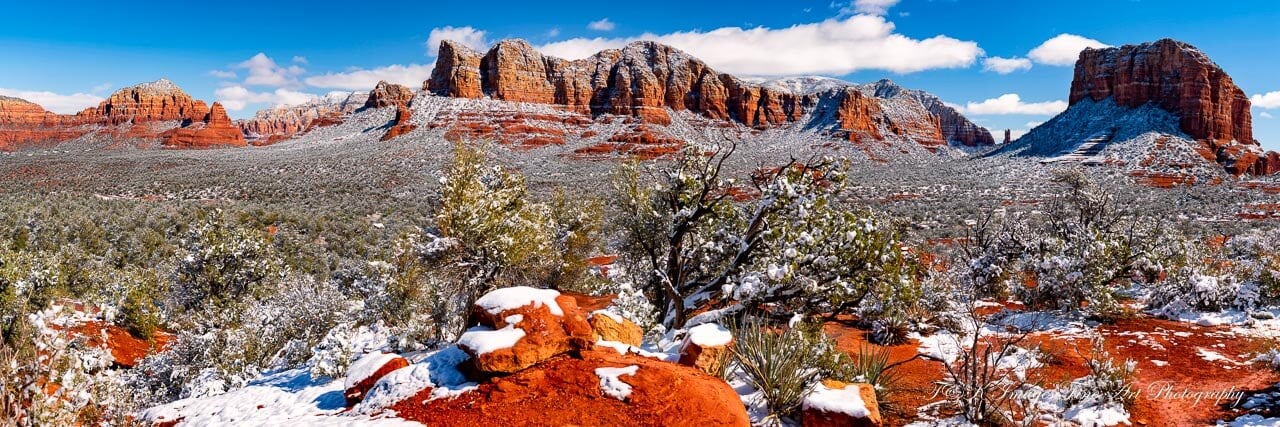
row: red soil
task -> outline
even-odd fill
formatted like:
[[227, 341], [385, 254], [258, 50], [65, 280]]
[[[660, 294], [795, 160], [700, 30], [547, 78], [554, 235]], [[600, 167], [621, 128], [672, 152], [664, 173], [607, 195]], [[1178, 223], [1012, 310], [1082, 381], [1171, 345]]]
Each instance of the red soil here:
[[114, 325], [108, 325], [95, 321], [89, 321], [76, 326], [69, 329], [72, 333], [87, 337], [87, 344], [94, 347], [102, 345], [102, 337], [105, 330], [106, 344], [112, 355], [116, 364], [128, 368], [135, 366], [138, 361], [147, 356], [163, 350], [173, 341], [174, 335], [161, 331], [156, 331], [151, 341], [136, 337], [124, 328]]
[[[1237, 335], [1225, 327], [1205, 327], [1188, 323], [1141, 317], [1098, 327], [1096, 331], [1104, 337], [1106, 350], [1119, 364], [1128, 358], [1138, 361], [1134, 389], [1137, 393], [1134, 405], [1129, 409], [1131, 422], [1138, 426], [1174, 426], [1211, 425], [1217, 420], [1235, 418], [1243, 412], [1229, 407], [1232, 402], [1195, 401], [1169, 395], [1187, 390], [1194, 392], [1246, 391], [1263, 390], [1280, 380], [1280, 374], [1249, 363], [1250, 355], [1259, 352], [1262, 346], [1257, 340]], [[1092, 348], [1088, 338], [1036, 332], [1019, 347], [1037, 347], [1048, 356], [1045, 366], [1029, 371], [1033, 377], [1051, 385], [1063, 383], [1089, 374], [1085, 357]], [[939, 362], [917, 359], [901, 365], [895, 369], [904, 377], [885, 417], [886, 425], [900, 426], [914, 420], [916, 408], [943, 399], [934, 396], [935, 384], [944, 378], [944, 368]], [[839, 323], [828, 323], [825, 330], [837, 343], [839, 349], [855, 355], [866, 341], [868, 332]], [[917, 352], [918, 342], [890, 346], [890, 363], [911, 359]], [[1200, 348], [1228, 357], [1230, 361], [1206, 361], [1200, 352]], [[1159, 366], [1151, 360], [1164, 361], [1164, 366]], [[1010, 309], [1021, 308], [1014, 304], [1005, 306]]]

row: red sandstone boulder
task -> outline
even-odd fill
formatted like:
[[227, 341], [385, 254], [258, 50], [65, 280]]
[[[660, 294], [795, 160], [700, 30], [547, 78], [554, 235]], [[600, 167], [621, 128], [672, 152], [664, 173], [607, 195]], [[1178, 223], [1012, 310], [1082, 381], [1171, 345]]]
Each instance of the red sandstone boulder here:
[[481, 422], [491, 425], [552, 425], [705, 426], [748, 426], [750, 422], [740, 398], [729, 385], [719, 379], [689, 367], [631, 354], [623, 355], [611, 349], [582, 350], [576, 358], [565, 354], [507, 376], [492, 378], [479, 384], [476, 389], [448, 398], [432, 399], [432, 390], [427, 389], [390, 407], [398, 417], [432, 426], [471, 426]]
[[379, 81], [375, 88], [370, 94], [363, 108], [381, 108], [391, 106], [395, 106], [400, 107], [407, 106], [414, 96], [413, 90], [407, 87], [401, 85], [389, 83], [385, 81]]
[[469, 323], [472, 327], [458, 339], [459, 347], [472, 357], [471, 366], [480, 374], [487, 375], [515, 373], [558, 355], [590, 348], [592, 343], [590, 325], [572, 297], [560, 295], [557, 291], [524, 287], [512, 287], [493, 291], [477, 300], [471, 311]]
[[733, 337], [729, 330], [715, 323], [707, 323], [690, 328], [679, 350], [679, 364], [697, 368], [703, 372], [711, 374], [720, 372], [729, 357], [733, 343]]
[[884, 423], [880, 413], [874, 387], [869, 384], [848, 384], [832, 380], [823, 380], [802, 403], [802, 427], [881, 427]]
[[354, 362], [348, 368], [344, 383], [344, 398], [349, 406], [359, 403], [380, 379], [394, 371], [409, 366], [408, 361], [399, 355], [384, 353], [369, 353]]
[[632, 321], [605, 310], [598, 310], [591, 313], [588, 319], [594, 340], [599, 340], [619, 342], [638, 347], [643, 343], [644, 331]]

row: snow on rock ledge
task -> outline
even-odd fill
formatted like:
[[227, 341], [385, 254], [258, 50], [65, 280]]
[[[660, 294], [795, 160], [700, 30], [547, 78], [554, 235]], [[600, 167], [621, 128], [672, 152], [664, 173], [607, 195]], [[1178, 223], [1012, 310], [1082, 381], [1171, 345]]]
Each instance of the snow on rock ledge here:
[[387, 374], [409, 365], [408, 361], [399, 355], [379, 352], [365, 355], [349, 366], [344, 384], [344, 396], [349, 407], [360, 402], [377, 381]]
[[690, 328], [680, 348], [679, 355], [679, 363], [698, 368], [704, 372], [713, 374], [719, 371], [733, 341], [731, 332], [719, 324], [707, 323]]
[[384, 410], [413, 396], [422, 395], [430, 399], [455, 397], [475, 388], [476, 384], [469, 381], [457, 367], [470, 357], [456, 346], [450, 346], [434, 353], [419, 362], [394, 371], [384, 376], [374, 384], [359, 404], [353, 409], [353, 413], [370, 415], [377, 414]]
[[517, 328], [511, 323], [505, 327], [497, 330], [486, 326], [476, 326], [471, 328], [459, 338], [458, 344], [469, 351], [480, 356], [500, 350], [508, 349], [514, 347], [518, 341], [526, 335], [524, 330]]
[[550, 289], [540, 289], [522, 286], [516, 286], [492, 291], [478, 299], [474, 304], [491, 314], [495, 314], [523, 307], [531, 304], [535, 307], [547, 306], [552, 314], [558, 316], [563, 316], [564, 312], [557, 302], [560, 292]]
[[472, 366], [477, 372], [485, 375], [514, 373], [561, 354], [588, 348], [593, 344], [591, 326], [573, 298], [554, 291], [522, 287], [512, 287], [493, 291], [478, 299], [471, 311], [468, 331], [459, 341], [459, 346], [472, 357]]
[[874, 387], [869, 384], [848, 384], [832, 380], [825, 380], [817, 386], [811, 394], [805, 398], [802, 404], [802, 425], [807, 427], [816, 426], [882, 426], [883, 421], [879, 412]]

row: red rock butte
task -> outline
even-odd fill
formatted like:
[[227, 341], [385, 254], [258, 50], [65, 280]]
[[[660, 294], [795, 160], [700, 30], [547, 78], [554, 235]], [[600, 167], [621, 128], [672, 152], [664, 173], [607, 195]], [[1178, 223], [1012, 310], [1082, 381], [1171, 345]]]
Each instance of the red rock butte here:
[[1205, 54], [1191, 45], [1170, 39], [1163, 39], [1156, 42], [1101, 49], [1087, 49], [1082, 52], [1076, 65], [1070, 95], [1070, 105], [1075, 105], [1085, 99], [1100, 101], [1110, 98], [1118, 105], [1133, 109], [1151, 103], [1179, 117], [1181, 130], [1194, 139], [1206, 145], [1207, 159], [1223, 164], [1231, 173], [1263, 175], [1280, 172], [1280, 156], [1275, 153], [1261, 154], [1260, 146], [1253, 136], [1250, 102], [1244, 91], [1235, 85], [1230, 76]]
[[78, 138], [91, 134], [105, 133], [114, 139], [134, 139], [144, 141], [163, 141], [164, 146], [184, 148], [205, 148], [219, 146], [245, 146], [245, 139], [240, 130], [233, 125], [220, 105], [216, 103], [211, 110], [203, 101], [193, 99], [169, 80], [162, 79], [118, 90], [96, 107], [86, 109], [74, 115], [60, 115], [49, 112], [34, 104], [17, 98], [0, 98], [0, 140], [0, 149], [11, 149], [34, 144], [55, 143]]

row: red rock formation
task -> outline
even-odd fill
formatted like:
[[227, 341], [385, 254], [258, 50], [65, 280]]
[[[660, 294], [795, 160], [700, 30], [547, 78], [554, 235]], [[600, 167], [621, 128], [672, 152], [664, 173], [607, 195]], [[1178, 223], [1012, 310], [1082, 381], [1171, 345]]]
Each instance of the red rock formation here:
[[55, 115], [25, 101], [8, 98], [0, 101], [0, 149], [9, 149], [19, 146], [37, 143], [57, 143], [95, 132], [121, 139], [162, 140], [166, 147], [181, 148], [205, 148], [215, 146], [245, 146], [245, 139], [239, 128], [232, 124], [222, 107], [215, 102], [213, 110], [202, 101], [193, 99], [170, 81], [163, 79], [125, 88], [114, 93], [96, 107], [87, 109], [75, 115]]
[[380, 81], [369, 95], [369, 96], [363, 108], [381, 108], [389, 106], [407, 106], [414, 96], [414, 92], [410, 88], [400, 85]]
[[1082, 52], [1076, 66], [1069, 101], [1073, 105], [1085, 99], [1099, 101], [1110, 98], [1118, 105], [1134, 108], [1151, 103], [1179, 117], [1182, 131], [1205, 144], [1211, 160], [1224, 164], [1230, 172], [1237, 174], [1276, 170], [1280, 165], [1271, 165], [1265, 155], [1259, 156], [1258, 143], [1253, 137], [1249, 99], [1224, 71], [1206, 55], [1191, 45], [1169, 39], [1165, 39], [1150, 43], [1102, 49], [1087, 49]]
[[1012, 141], [1012, 134], [1010, 129], [1006, 129], [1004, 133], [1004, 138], [1002, 144], [1010, 144]]
[[56, 124], [58, 120], [57, 115], [34, 103], [22, 99], [4, 96], [0, 96], [0, 125], [25, 125]]
[[[481, 374], [508, 374], [520, 371], [558, 355], [573, 351], [590, 348], [592, 332], [585, 315], [578, 307], [575, 298], [548, 290], [535, 290], [528, 288], [508, 288], [492, 292], [479, 300], [473, 308], [468, 323], [473, 326], [459, 341], [459, 347], [472, 356], [471, 363], [474, 369]], [[554, 297], [554, 307], [540, 302], [532, 302], [526, 305], [512, 308], [504, 307], [495, 310], [485, 307], [485, 300], [502, 301], [507, 298], [527, 295], [534, 292], [548, 292], [558, 296]], [[509, 347], [484, 351], [483, 347], [496, 336], [506, 335], [510, 331], [519, 331], [520, 337]]]
[[440, 43], [436, 64], [430, 79], [425, 83], [423, 88], [439, 95], [460, 98], [480, 98], [484, 96], [482, 90], [479, 70], [482, 56], [478, 53], [466, 46], [446, 39]]
[[[630, 354], [623, 355], [611, 348], [583, 350], [578, 356], [562, 355], [511, 375], [483, 380], [476, 389], [450, 398], [430, 399], [432, 390], [427, 389], [388, 408], [398, 417], [432, 426], [473, 426], [480, 420], [489, 425], [530, 425], [665, 426], [749, 426], [750, 422], [740, 398], [726, 382], [696, 369], [656, 359]], [[603, 394], [600, 377], [596, 370], [602, 368], [619, 368], [635, 366], [635, 374], [618, 376], [618, 380], [630, 386], [630, 393], [622, 399]]]
[[262, 145], [268, 141], [284, 139], [313, 128], [318, 124], [341, 123], [345, 116], [365, 106], [370, 94], [363, 92], [355, 92], [348, 94], [333, 94], [316, 100], [293, 106], [282, 106], [260, 111], [251, 119], [237, 121], [237, 124], [254, 145]]
[[47, 111], [37, 104], [17, 98], [0, 96], [0, 151], [12, 150], [27, 145], [73, 139], [83, 135], [88, 131], [61, 125], [62, 117]]
[[[930, 95], [896, 88], [893, 94], [904, 93], [909, 100], [890, 101], [878, 96], [844, 88], [804, 94], [748, 83], [730, 75], [716, 72], [703, 62], [669, 46], [651, 42], [634, 42], [619, 50], [605, 50], [588, 58], [572, 61], [544, 56], [523, 40], [502, 40], [483, 55], [455, 42], [442, 41], [435, 70], [423, 88], [437, 95], [466, 98], [490, 97], [498, 100], [556, 105], [573, 112], [593, 115], [612, 114], [636, 117], [645, 123], [664, 125], [672, 123], [668, 111], [690, 111], [711, 119], [733, 121], [759, 128], [788, 125], [812, 116], [814, 121], [835, 117], [834, 122], [807, 123], [813, 127], [827, 129], [854, 140], [885, 138], [880, 129], [933, 147], [952, 142], [973, 146], [994, 144], [991, 134]], [[900, 107], [888, 111], [872, 105], [881, 102], [909, 102], [914, 105], [906, 115], [898, 116]]]
[[164, 78], [154, 82], [146, 83], [122, 89], [114, 93], [95, 108], [86, 110], [76, 115], [72, 121], [79, 123], [95, 123], [113, 125], [159, 121], [202, 121], [210, 112], [205, 103], [193, 99], [170, 81]]
[[[169, 148], [199, 149], [221, 147], [242, 147], [247, 145], [246, 139], [240, 129], [231, 122], [221, 104], [215, 102], [201, 121], [189, 124], [183, 127], [171, 130], [161, 135], [164, 147]], [[195, 101], [198, 108], [203, 106], [203, 101]]]
[[391, 126], [381, 138], [380, 141], [387, 141], [408, 133], [416, 129], [416, 125], [412, 123], [412, 111], [407, 106], [399, 105], [397, 111], [395, 118]]

